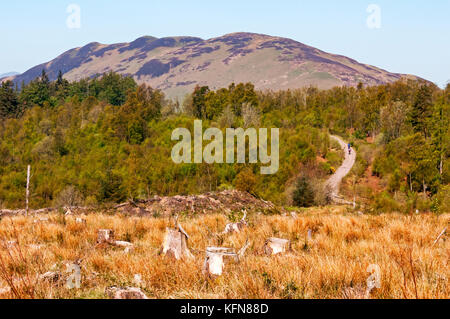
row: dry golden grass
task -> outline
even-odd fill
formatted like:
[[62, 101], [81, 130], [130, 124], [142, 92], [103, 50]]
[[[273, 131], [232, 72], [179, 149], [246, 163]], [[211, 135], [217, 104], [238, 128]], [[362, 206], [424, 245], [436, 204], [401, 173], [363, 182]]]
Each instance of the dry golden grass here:
[[[374, 216], [361, 216], [346, 212], [344, 207], [329, 207], [298, 212], [298, 219], [286, 216], [249, 215], [249, 226], [240, 234], [220, 235], [228, 221], [225, 215], [207, 215], [179, 219], [190, 238], [188, 244], [195, 257], [195, 261], [175, 261], [158, 253], [164, 237], [166, 227], [171, 225], [168, 218], [131, 217], [94, 214], [86, 216], [87, 225], [77, 224], [74, 217], [55, 214], [40, 217], [48, 217], [48, 221], [34, 222], [38, 217], [6, 217], [0, 220], [0, 242], [2, 246], [0, 253], [0, 289], [11, 287], [9, 292], [4, 291], [0, 298], [105, 298], [105, 288], [112, 285], [123, 286], [139, 286], [150, 298], [158, 298], [356, 298], [363, 297], [368, 276], [367, 267], [375, 263], [381, 268], [381, 288], [372, 290], [370, 298], [450, 298], [450, 291], [448, 285], [450, 248], [448, 240], [443, 239], [433, 246], [434, 240], [449, 223], [450, 213], [441, 216], [425, 215], [409, 216], [393, 214]], [[206, 279], [201, 272], [207, 246], [221, 246], [239, 249], [248, 237], [251, 244], [244, 257], [239, 263], [227, 259], [223, 276], [213, 279]], [[62, 266], [65, 261], [72, 262], [81, 258], [82, 284], [80, 289], [69, 289], [37, 279], [38, 275]], [[124, 253], [123, 248], [108, 246], [96, 246], [97, 229], [114, 229], [117, 239], [132, 242], [136, 247], [131, 253]], [[271, 257], [263, 255], [263, 244], [268, 237], [291, 239], [293, 251], [281, 256]], [[142, 283], [138, 285], [134, 281], [134, 274], [141, 274]], [[306, 243], [308, 229], [312, 230], [312, 242]], [[16, 239], [18, 246], [8, 242]]]

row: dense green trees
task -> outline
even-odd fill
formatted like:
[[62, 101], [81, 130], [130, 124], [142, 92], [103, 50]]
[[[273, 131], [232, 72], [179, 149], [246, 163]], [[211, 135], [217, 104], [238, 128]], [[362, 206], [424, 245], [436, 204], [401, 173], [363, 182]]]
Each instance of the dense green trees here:
[[216, 91], [211, 91], [208, 86], [197, 86], [194, 90], [188, 104], [186, 106], [190, 113], [196, 117], [202, 119], [208, 119], [210, 120], [218, 118], [226, 107], [230, 107], [235, 116], [241, 116], [242, 110], [242, 106], [246, 104], [253, 106], [259, 105], [259, 101], [253, 84], [249, 83], [241, 83], [237, 84], [231, 83], [228, 88], [223, 88]]
[[[16, 92], [12, 82], [2, 83], [0, 91], [0, 205], [8, 207], [22, 207], [23, 203], [26, 165], [31, 164], [33, 169], [31, 204], [35, 207], [55, 205], [72, 193], [89, 204], [120, 201], [132, 197], [147, 197], [153, 194], [167, 195], [195, 193], [231, 187], [247, 190], [266, 199], [282, 204], [294, 201], [297, 205], [308, 206], [314, 198], [309, 185], [297, 177], [305, 172], [316, 180], [324, 179], [332, 172], [330, 163], [324, 163], [317, 158], [332, 159], [339, 155], [330, 151], [329, 131], [346, 136], [356, 143], [365, 143], [366, 138], [372, 138], [375, 157], [372, 171], [385, 181], [386, 189], [382, 202], [391, 202], [396, 194], [422, 193], [427, 200], [433, 197], [436, 212], [448, 196], [450, 142], [449, 119], [450, 89], [441, 90], [429, 84], [410, 81], [400, 81], [392, 84], [363, 88], [338, 87], [328, 90], [319, 90], [313, 87], [286, 91], [256, 91], [253, 85], [240, 83], [216, 90], [198, 86], [186, 100], [183, 108], [165, 98], [162, 92], [143, 85], [139, 87], [133, 79], [110, 73], [103, 76], [69, 83], [60, 74], [55, 82], [49, 82], [44, 71], [41, 76]], [[265, 176], [259, 174], [259, 164], [174, 164], [170, 158], [172, 145], [171, 134], [175, 128], [184, 127], [192, 130], [194, 118], [204, 119], [204, 128], [214, 126], [224, 131], [226, 127], [280, 127], [280, 168], [277, 174]], [[373, 159], [365, 158], [366, 165]]]

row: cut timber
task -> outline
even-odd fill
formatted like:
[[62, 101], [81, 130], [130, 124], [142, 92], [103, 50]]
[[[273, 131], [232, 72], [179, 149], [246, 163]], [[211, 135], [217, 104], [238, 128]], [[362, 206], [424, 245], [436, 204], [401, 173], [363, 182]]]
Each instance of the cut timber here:
[[113, 230], [105, 229], [99, 229], [98, 232], [98, 236], [97, 243], [113, 243], [114, 241], [114, 232]]
[[284, 253], [290, 250], [290, 245], [291, 245], [289, 240], [277, 238], [271, 238], [267, 239], [265, 244], [264, 247], [264, 252], [268, 255], [276, 255], [282, 253]]
[[162, 253], [177, 260], [181, 259], [185, 257], [192, 259], [193, 257], [187, 246], [187, 241], [189, 237], [182, 227], [178, 223], [177, 228], [166, 228], [166, 233], [162, 248]]

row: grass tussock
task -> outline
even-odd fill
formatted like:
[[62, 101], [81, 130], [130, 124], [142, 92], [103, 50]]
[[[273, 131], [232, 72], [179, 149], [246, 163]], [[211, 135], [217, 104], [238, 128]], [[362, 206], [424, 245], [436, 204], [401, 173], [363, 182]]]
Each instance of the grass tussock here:
[[[397, 214], [369, 215], [355, 215], [337, 207], [299, 211], [297, 219], [287, 216], [249, 215], [249, 226], [240, 233], [220, 235], [229, 220], [223, 215], [206, 215], [179, 220], [190, 237], [188, 243], [195, 260], [176, 261], [159, 254], [166, 228], [172, 224], [168, 218], [129, 217], [118, 215], [93, 214], [86, 216], [86, 225], [76, 223], [75, 217], [58, 215], [4, 218], [0, 220], [0, 298], [106, 298], [105, 288], [112, 285], [140, 287], [149, 297], [156, 298], [359, 298], [366, 287], [368, 265], [377, 264], [380, 269], [381, 286], [371, 291], [370, 298], [450, 298], [449, 272], [450, 245], [445, 236], [433, 246], [434, 240], [449, 223], [450, 214], [409, 216]], [[252, 243], [239, 263], [227, 259], [223, 276], [213, 279], [204, 277], [201, 271], [207, 246], [222, 246], [240, 249], [248, 239]], [[39, 275], [51, 271], [60, 270], [64, 277], [67, 263], [80, 263], [82, 278], [80, 289], [66, 289], [64, 282], [39, 279]], [[270, 257], [263, 254], [263, 245], [268, 236], [292, 240], [292, 251], [282, 256]], [[118, 247], [96, 245], [98, 229], [114, 229], [116, 239], [133, 242], [135, 249], [128, 253]], [[134, 281], [137, 273], [143, 279], [139, 282]], [[308, 241], [307, 231], [311, 229], [311, 237]], [[49, 220], [39, 221], [44, 216]]]

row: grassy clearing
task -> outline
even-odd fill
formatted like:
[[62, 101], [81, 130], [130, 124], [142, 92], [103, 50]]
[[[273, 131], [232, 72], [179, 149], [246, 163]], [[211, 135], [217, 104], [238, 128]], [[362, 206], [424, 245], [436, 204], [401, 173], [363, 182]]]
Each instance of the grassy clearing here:
[[[195, 257], [194, 261], [175, 261], [158, 254], [167, 226], [171, 225], [168, 218], [129, 217], [118, 215], [93, 214], [86, 216], [87, 225], [77, 224], [74, 217], [57, 214], [35, 217], [5, 217], [0, 222], [0, 241], [2, 245], [0, 252], [0, 290], [12, 286], [11, 291], [0, 294], [0, 298], [105, 298], [105, 288], [112, 285], [140, 287], [151, 298], [343, 298], [345, 290], [352, 286], [355, 290], [366, 287], [368, 265], [377, 264], [381, 270], [381, 288], [372, 290], [371, 298], [450, 298], [450, 290], [448, 285], [450, 246], [445, 237], [433, 247], [433, 242], [442, 230], [449, 225], [450, 214], [409, 216], [396, 214], [372, 215], [356, 215], [346, 212], [346, 207], [326, 207], [299, 211], [297, 219], [287, 216], [269, 216], [249, 214], [249, 227], [239, 234], [220, 235], [228, 221], [224, 215], [205, 215], [179, 220], [190, 237], [188, 244]], [[239, 264], [227, 260], [223, 277], [206, 280], [201, 271], [207, 246], [221, 246], [239, 249], [248, 237], [252, 244]], [[54, 269], [65, 271], [64, 262], [81, 260], [82, 284], [80, 289], [70, 289], [36, 279], [38, 275]], [[131, 241], [136, 247], [131, 253], [124, 253], [123, 248], [96, 246], [97, 229], [113, 229], [118, 240]], [[268, 236], [291, 239], [293, 251], [283, 256], [271, 257], [263, 255], [263, 245]], [[141, 274], [142, 284], [134, 283], [135, 274]], [[308, 230], [312, 230], [312, 241], [306, 242]], [[47, 217], [48, 221], [35, 221]]]

